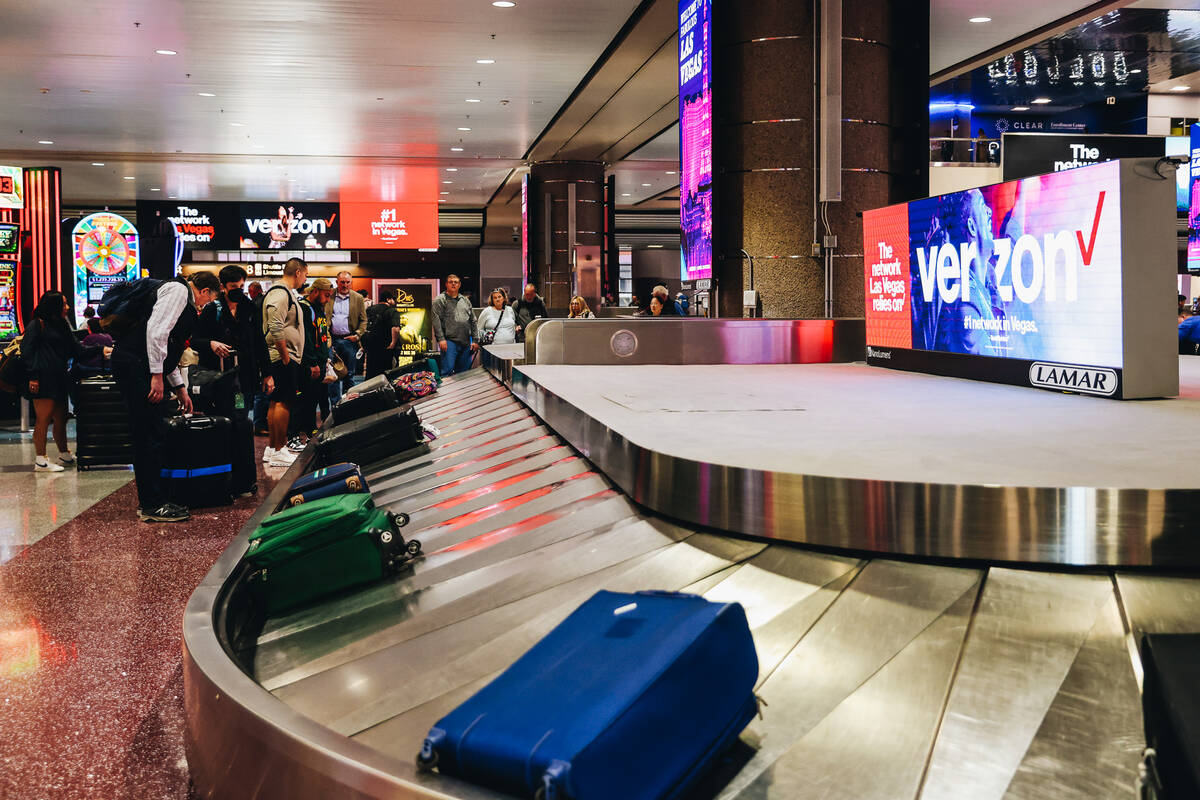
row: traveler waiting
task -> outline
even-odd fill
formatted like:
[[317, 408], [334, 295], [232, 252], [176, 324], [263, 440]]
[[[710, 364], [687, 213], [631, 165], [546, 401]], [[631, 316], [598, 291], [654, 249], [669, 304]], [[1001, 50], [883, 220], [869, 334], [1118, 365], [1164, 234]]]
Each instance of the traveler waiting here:
[[661, 315], [666, 316], [683, 316], [683, 310], [670, 296], [669, 291], [666, 286], [661, 284], [655, 286], [652, 291], [652, 297], [658, 297], [663, 307]]
[[590, 309], [585, 299], [581, 296], [577, 295], [570, 300], [568, 319], [594, 319], [595, 315]]
[[334, 292], [333, 284], [327, 279], [322, 277], [315, 279], [300, 302], [305, 330], [304, 346], [299, 377], [300, 392], [297, 405], [298, 415], [292, 428], [296, 438], [289, 441], [289, 447], [302, 446], [317, 428], [317, 409], [321, 410], [323, 419], [329, 413], [330, 403], [328, 386], [325, 380], [327, 372], [332, 370], [329, 364], [332, 342], [329, 324], [325, 313]]
[[525, 330], [533, 319], [550, 317], [543, 299], [538, 295], [535, 285], [531, 283], [524, 287], [523, 294], [512, 306], [516, 314], [516, 327], [517, 341], [523, 341]]
[[441, 370], [443, 377], [469, 370], [478, 345], [473, 339], [475, 327], [475, 316], [470, 300], [466, 295], [460, 294], [461, 280], [456, 274], [447, 275], [445, 290], [432, 302], [432, 322], [434, 339], [442, 353]]
[[178, 366], [200, 311], [220, 294], [218, 277], [209, 272], [196, 272], [188, 280], [180, 277], [158, 284], [142, 284], [153, 288], [146, 301], [127, 311], [131, 326], [117, 337], [112, 353], [113, 373], [127, 409], [134, 448], [134, 466], [139, 518], [148, 522], [177, 522], [189, 519], [188, 509], [165, 500], [161, 484], [162, 452], [165, 436], [163, 417], [168, 407], [162, 403], [168, 392], [174, 394], [183, 413], [191, 413], [192, 404]]
[[304, 330], [298, 292], [307, 279], [307, 263], [301, 259], [292, 257], [285, 264], [282, 278], [265, 293], [263, 301], [263, 328], [269, 349], [270, 371], [274, 386], [269, 398], [268, 419], [269, 442], [262, 459], [270, 466], [285, 467], [294, 462], [296, 455], [288, 446], [289, 423], [297, 400], [300, 366], [304, 348]]
[[362, 344], [366, 362], [365, 369], [365, 378], [370, 378], [386, 372], [392, 368], [400, 330], [403, 323], [396, 309], [397, 292], [395, 288], [387, 287], [380, 292], [380, 302], [367, 308], [367, 316], [366, 331], [362, 340]]
[[84, 376], [98, 374], [103, 370], [106, 355], [101, 348], [111, 348], [114, 343], [113, 338], [102, 330], [101, 321], [93, 315], [87, 322], [86, 327], [88, 331], [81, 342], [82, 347], [91, 354], [75, 361]]
[[338, 272], [336, 283], [336, 292], [324, 308], [324, 317], [329, 320], [333, 343], [333, 348], [347, 368], [347, 376], [341, 381], [330, 384], [329, 390], [330, 400], [336, 402], [351, 385], [358, 368], [358, 355], [361, 340], [367, 329], [366, 303], [362, 296], [351, 290], [352, 277], [349, 271]]
[[[269, 393], [273, 387], [269, 366], [270, 360], [260, 316], [261, 311], [243, 291], [247, 273], [241, 265], [229, 264], [221, 269], [217, 277], [222, 287], [220, 295], [200, 313], [190, 345], [197, 352], [200, 365], [207, 369], [220, 371], [231, 368], [231, 355], [236, 352], [238, 379], [233, 391], [242, 393], [244, 403], [252, 403], [255, 395], [261, 391]], [[226, 413], [233, 409], [233, 397], [229, 397], [229, 406], [221, 413]]]
[[95, 317], [96, 312], [94, 307], [90, 305], [85, 307], [83, 314], [83, 323], [77, 330], [85, 335], [89, 332], [89, 327], [88, 323]]
[[511, 344], [516, 342], [515, 325], [515, 311], [506, 304], [507, 298], [506, 292], [501, 289], [494, 289], [489, 296], [489, 304], [477, 316], [475, 340], [483, 346], [490, 344]]
[[[68, 320], [70, 307], [62, 293], [48, 290], [39, 300], [21, 343], [21, 363], [25, 366], [27, 377], [27, 397], [32, 401], [36, 415], [33, 439], [35, 450], [34, 472], [62, 472], [65, 465], [75, 464], [75, 459], [70, 450], [66, 431], [67, 401], [71, 383], [69, 372], [69, 359], [82, 359], [101, 351], [101, 347], [96, 346], [83, 349]], [[49, 463], [46, 456], [48, 431], [52, 424], [55, 443], [59, 452], [58, 463]], [[105, 356], [112, 348], [103, 348]]]

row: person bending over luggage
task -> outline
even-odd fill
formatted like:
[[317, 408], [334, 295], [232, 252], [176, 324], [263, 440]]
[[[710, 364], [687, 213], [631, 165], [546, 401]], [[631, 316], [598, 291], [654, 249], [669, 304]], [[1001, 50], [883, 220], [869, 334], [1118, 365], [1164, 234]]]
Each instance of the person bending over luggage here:
[[[217, 371], [231, 368], [232, 354], [236, 352], [238, 378], [236, 386], [231, 384], [234, 393], [241, 392], [245, 406], [252, 405], [255, 394], [260, 391], [270, 392], [273, 387], [269, 369], [270, 358], [262, 329], [261, 312], [243, 291], [247, 273], [244, 267], [231, 263], [221, 269], [218, 276], [221, 286], [220, 296], [200, 313], [190, 345], [197, 352], [200, 366]], [[227, 416], [235, 409], [234, 397], [225, 398], [227, 407], [220, 412]]]
[[162, 403], [169, 391], [175, 395], [182, 413], [191, 413], [192, 405], [178, 364], [194, 329], [198, 313], [219, 295], [220, 287], [217, 276], [209, 272], [196, 272], [187, 279], [179, 277], [165, 282], [143, 279], [152, 283], [133, 282], [133, 287], [146, 286], [148, 291], [130, 290], [138, 299], [120, 314], [128, 320], [128, 327], [116, 335], [112, 358], [113, 373], [127, 409], [134, 448], [134, 466], [139, 518], [147, 522], [177, 522], [189, 519], [188, 509], [165, 500], [161, 479], [165, 433], [164, 417], [171, 407]]
[[507, 304], [507, 295], [503, 289], [494, 289], [489, 296], [489, 305], [480, 312], [476, 325], [476, 340], [483, 345], [493, 344], [512, 344], [516, 342], [515, 329], [515, 312]]
[[[35, 472], [62, 472], [65, 466], [76, 462], [70, 450], [66, 432], [67, 401], [70, 385], [69, 362], [73, 357], [79, 361], [102, 352], [102, 346], [82, 347], [67, 319], [71, 309], [62, 292], [50, 291], [43, 294], [35, 308], [21, 344], [21, 362], [25, 366], [27, 379], [26, 394], [32, 401], [36, 415], [34, 430]], [[47, 461], [47, 433], [52, 423], [55, 443], [59, 453], [58, 464]], [[103, 352], [106, 356], [112, 349], [105, 347]]]
[[274, 385], [268, 412], [269, 444], [262, 459], [270, 466], [285, 467], [295, 461], [295, 452], [288, 449], [289, 424], [300, 387], [300, 364], [304, 348], [304, 329], [298, 292], [307, 279], [307, 263], [300, 258], [291, 258], [285, 264], [282, 278], [265, 293], [263, 302], [264, 334], [268, 343], [271, 363], [270, 370]]
[[434, 340], [442, 352], [441, 368], [443, 377], [470, 369], [474, 354], [478, 349], [478, 344], [473, 339], [475, 320], [473, 309], [468, 296], [460, 294], [461, 282], [459, 276], [452, 274], [447, 277], [445, 290], [433, 301], [432, 308]]
[[397, 289], [389, 287], [380, 291], [380, 302], [367, 308], [367, 328], [362, 341], [364, 353], [366, 357], [365, 378], [369, 379], [388, 371], [392, 368], [395, 356], [395, 352], [402, 323], [399, 312], [395, 309], [397, 298]]
[[298, 409], [296, 423], [293, 428], [296, 438], [289, 441], [290, 449], [298, 446], [302, 449], [317, 427], [316, 412], [320, 406], [323, 418], [329, 411], [329, 396], [326, 374], [332, 371], [329, 364], [332, 341], [328, 321], [325, 315], [326, 305], [333, 292], [333, 285], [328, 279], [321, 277], [314, 281], [300, 302], [305, 330], [304, 349], [301, 362], [300, 379], [301, 390], [297, 405]]

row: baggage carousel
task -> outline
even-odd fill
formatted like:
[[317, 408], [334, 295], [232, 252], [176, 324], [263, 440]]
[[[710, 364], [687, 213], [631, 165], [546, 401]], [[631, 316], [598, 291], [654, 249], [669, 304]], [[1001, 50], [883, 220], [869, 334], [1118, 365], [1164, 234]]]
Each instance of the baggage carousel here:
[[[1010, 525], [1005, 535], [1052, 541], [1048, 548], [1008, 543], [1013, 558], [961, 557], [927, 550], [954, 538], [885, 536], [886, 518], [862, 526], [855, 541], [810, 542], [817, 512], [862, 501], [855, 489], [813, 491], [770, 506], [805, 520], [801, 528], [709, 513], [772, 487], [739, 467], [694, 469], [687, 454], [651, 453], [628, 420], [585, 405], [606, 390], [598, 370], [580, 386], [579, 364], [543, 364], [534, 342], [524, 348], [492, 348], [482, 369], [447, 379], [437, 394], [417, 405], [422, 420], [441, 431], [429, 454], [404, 463], [365, 465], [376, 503], [412, 516], [404, 535], [421, 540], [426, 555], [394, 579], [283, 616], [262, 619], [237, 592], [237, 565], [246, 539], [232, 545], [195, 592], [185, 619], [185, 679], [189, 761], [196, 789], [204, 797], [493, 798], [492, 792], [415, 768], [414, 758], [430, 725], [498, 674], [594, 591], [680, 590], [744, 604], [758, 650], [763, 710], [692, 798], [1130, 798], [1143, 745], [1137, 637], [1143, 632], [1200, 631], [1200, 580], [1194, 567], [1153, 563], [1165, 508], [1149, 495], [1140, 521], [1109, 529], [1114, 549], [1087, 545], [1100, 529], [1095, 518], [1073, 517], [1047, 534], [1038, 523], [1083, 500], [1064, 491], [1057, 511], [1027, 505], [1053, 501], [1056, 493], [1012, 496], [1024, 525]], [[1195, 497], [1187, 487], [1130, 487], [1127, 491], [1171, 491], [1182, 509]], [[303, 466], [296, 464], [258, 514], [265, 517]], [[956, 521], [952, 515], [923, 519], [926, 528]], [[680, 496], [704, 499], [691, 510], [678, 505]], [[1055, 552], [1083, 554], [1053, 562]]]

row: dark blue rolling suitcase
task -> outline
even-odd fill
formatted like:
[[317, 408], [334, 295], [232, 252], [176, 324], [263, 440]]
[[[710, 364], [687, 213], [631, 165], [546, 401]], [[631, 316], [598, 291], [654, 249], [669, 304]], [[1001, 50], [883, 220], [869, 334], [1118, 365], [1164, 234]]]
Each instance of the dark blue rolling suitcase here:
[[286, 505], [294, 506], [315, 500], [340, 494], [369, 493], [369, 486], [358, 465], [345, 462], [331, 465], [298, 478], [289, 489]]
[[624, 594], [599, 591], [502, 674], [437, 723], [428, 734], [418, 764], [514, 795], [552, 800], [643, 800], [679, 797], [739, 734], [758, 710], [753, 688], [759, 671], [756, 654], [744, 611], [738, 603], [711, 603], [698, 596], [663, 592]]

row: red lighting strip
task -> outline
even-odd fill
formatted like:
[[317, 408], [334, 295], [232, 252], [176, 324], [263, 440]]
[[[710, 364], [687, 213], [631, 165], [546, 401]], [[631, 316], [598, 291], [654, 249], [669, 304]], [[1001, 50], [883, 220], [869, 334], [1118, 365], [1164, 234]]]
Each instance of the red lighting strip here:
[[42, 294], [52, 289], [63, 291], [60, 217], [61, 213], [61, 172], [56, 168], [33, 168], [24, 170], [26, 189], [25, 227], [31, 235], [32, 288], [33, 292], [32, 300], [35, 304]]

